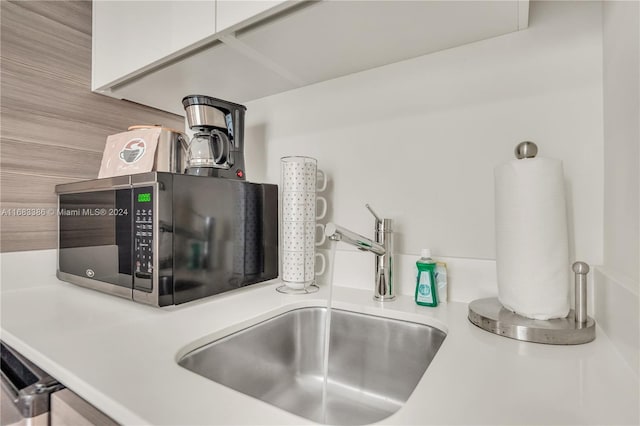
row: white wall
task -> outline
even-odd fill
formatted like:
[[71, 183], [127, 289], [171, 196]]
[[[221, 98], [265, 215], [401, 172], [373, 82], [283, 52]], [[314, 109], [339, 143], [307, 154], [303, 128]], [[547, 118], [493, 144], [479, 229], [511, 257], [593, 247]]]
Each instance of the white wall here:
[[634, 283], [634, 289], [637, 293], [640, 280], [640, 230], [639, 187], [640, 131], [640, 71], [639, 64], [640, 34], [638, 30], [639, 22], [639, 2], [608, 1], [604, 3], [603, 21], [604, 25], [604, 135], [605, 139], [604, 164], [604, 265], [610, 270]]
[[286, 155], [315, 156], [334, 182], [329, 191], [332, 207], [329, 219], [360, 233], [372, 236], [373, 220], [363, 206], [368, 202], [383, 216], [395, 219], [397, 253], [418, 254], [421, 247], [431, 247], [436, 255], [494, 259], [493, 167], [512, 158], [515, 145], [522, 140], [532, 140], [539, 144], [541, 155], [563, 159], [569, 192], [569, 206], [576, 257], [593, 264], [602, 262], [602, 201], [603, 181], [601, 4], [588, 2], [535, 2], [531, 5], [530, 26], [527, 30], [444, 51], [254, 101], [247, 105], [247, 168], [250, 180], [276, 183], [279, 179], [279, 157]]
[[595, 313], [596, 319], [637, 375], [640, 370], [640, 305], [639, 301], [640, 281], [640, 173], [640, 2], [629, 2], [608, 1], [603, 3], [604, 142], [604, 265], [596, 270], [595, 283], [596, 298]]

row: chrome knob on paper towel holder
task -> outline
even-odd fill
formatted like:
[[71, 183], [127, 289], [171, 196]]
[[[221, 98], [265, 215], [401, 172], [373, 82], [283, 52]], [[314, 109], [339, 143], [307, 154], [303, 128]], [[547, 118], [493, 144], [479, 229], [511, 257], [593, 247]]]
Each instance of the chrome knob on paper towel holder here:
[[[559, 345], [571, 345], [587, 343], [595, 340], [595, 322], [592, 318], [587, 316], [587, 275], [590, 266], [583, 262], [575, 262], [572, 267], [575, 274], [575, 309], [570, 310], [568, 316], [563, 318], [544, 320], [538, 320], [522, 316], [505, 308], [497, 297], [480, 299], [474, 301], [469, 304], [468, 318], [475, 325], [485, 330], [498, 335], [522, 341]], [[521, 159], [534, 158], [538, 151], [537, 146], [532, 142], [521, 142], [515, 149], [516, 158]]]
[[538, 154], [538, 149], [537, 145], [533, 142], [527, 141], [523, 141], [517, 145], [514, 152], [517, 159], [533, 158]]

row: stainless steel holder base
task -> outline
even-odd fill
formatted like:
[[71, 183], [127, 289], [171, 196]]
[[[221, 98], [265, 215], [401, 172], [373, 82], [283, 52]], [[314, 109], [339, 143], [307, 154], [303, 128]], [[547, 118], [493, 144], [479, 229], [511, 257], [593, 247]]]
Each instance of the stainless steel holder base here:
[[587, 317], [587, 321], [583, 323], [576, 322], [574, 310], [570, 310], [569, 314], [566, 318], [547, 320], [535, 320], [521, 316], [503, 307], [497, 297], [476, 300], [470, 303], [468, 318], [475, 325], [485, 330], [498, 335], [518, 340], [539, 343], [559, 345], [572, 345], [588, 343], [595, 339], [595, 322], [591, 317]]

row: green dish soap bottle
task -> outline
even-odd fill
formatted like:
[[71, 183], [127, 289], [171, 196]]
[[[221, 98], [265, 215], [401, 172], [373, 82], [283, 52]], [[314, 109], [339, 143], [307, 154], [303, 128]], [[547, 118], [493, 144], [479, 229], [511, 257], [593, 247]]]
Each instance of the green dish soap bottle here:
[[421, 253], [421, 257], [416, 263], [418, 271], [416, 283], [415, 300], [418, 305], [433, 307], [438, 306], [438, 294], [435, 276], [436, 262], [431, 257], [431, 253], [430, 249], [422, 249]]

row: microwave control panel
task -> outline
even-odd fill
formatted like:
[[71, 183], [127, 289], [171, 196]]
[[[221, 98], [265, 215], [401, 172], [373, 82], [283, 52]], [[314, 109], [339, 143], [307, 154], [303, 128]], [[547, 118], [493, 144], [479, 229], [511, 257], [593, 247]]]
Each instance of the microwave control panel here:
[[134, 214], [133, 218], [134, 238], [134, 289], [150, 292], [152, 291], [153, 273], [154, 266], [153, 261], [153, 216], [154, 218], [153, 200], [154, 192], [152, 187], [140, 187], [133, 190], [133, 200]]

